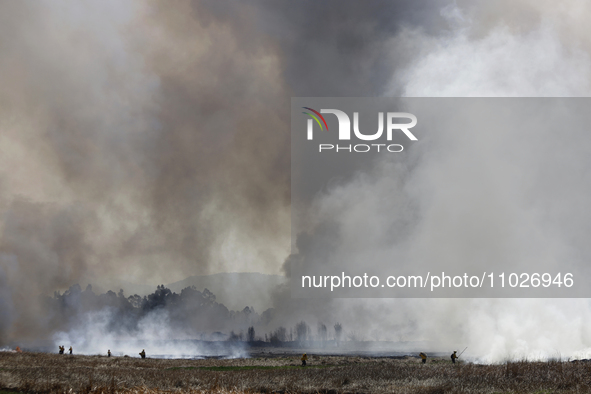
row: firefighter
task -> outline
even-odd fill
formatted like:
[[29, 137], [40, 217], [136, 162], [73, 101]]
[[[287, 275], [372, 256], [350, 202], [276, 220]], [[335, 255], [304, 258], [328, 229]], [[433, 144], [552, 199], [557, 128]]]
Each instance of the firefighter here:
[[64, 346], [59, 346], [59, 354], [64, 354], [65, 348]]
[[301, 358], [302, 363], [302, 367], [305, 367], [306, 366], [306, 362], [308, 358], [306, 353], [304, 353]]
[[140, 355], [142, 359], [145, 359], [146, 355], [144, 348], [141, 353], [138, 354]]
[[108, 353], [108, 357], [111, 357], [111, 352], [109, 348]]
[[427, 360], [427, 355], [424, 353], [422, 352], [419, 354], [422, 360], [422, 363], [425, 364]]
[[455, 365], [456, 359], [460, 356], [457, 356], [457, 350], [456, 352], [455, 350], [451, 356], [452, 363], [454, 363]]
[[73, 349], [71, 345], [69, 348], [69, 354], [72, 355], [73, 353]]

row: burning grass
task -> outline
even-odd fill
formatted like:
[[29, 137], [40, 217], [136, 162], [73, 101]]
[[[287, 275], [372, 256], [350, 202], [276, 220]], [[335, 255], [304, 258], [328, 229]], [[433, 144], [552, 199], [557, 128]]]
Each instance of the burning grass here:
[[0, 353], [0, 394], [17, 391], [31, 393], [175, 393], [179, 392], [198, 393], [347, 393], [421, 393], [426, 394], [449, 393], [591, 393], [591, 363], [581, 362], [572, 363], [559, 361], [539, 362], [518, 361], [495, 365], [455, 364], [440, 359], [422, 366], [418, 358], [395, 359], [362, 357], [310, 356], [308, 367], [300, 368], [298, 356], [223, 360], [217, 359], [190, 360], [176, 359], [141, 359], [128, 357], [76, 356], [35, 353]]

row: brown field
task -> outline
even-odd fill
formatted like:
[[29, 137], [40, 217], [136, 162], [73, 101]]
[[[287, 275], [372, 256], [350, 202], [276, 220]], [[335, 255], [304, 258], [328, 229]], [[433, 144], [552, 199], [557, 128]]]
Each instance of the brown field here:
[[591, 393], [591, 362], [511, 362], [497, 365], [453, 364], [445, 359], [431, 359], [423, 366], [417, 358], [408, 357], [399, 359], [343, 356], [309, 356], [309, 367], [302, 368], [297, 356], [221, 360], [217, 359], [192, 360], [176, 359], [142, 359], [126, 357], [77, 356], [37, 353], [16, 353], [0, 352], [0, 394], [16, 391], [30, 393], [171, 393], [179, 392], [200, 393], [429, 393]]

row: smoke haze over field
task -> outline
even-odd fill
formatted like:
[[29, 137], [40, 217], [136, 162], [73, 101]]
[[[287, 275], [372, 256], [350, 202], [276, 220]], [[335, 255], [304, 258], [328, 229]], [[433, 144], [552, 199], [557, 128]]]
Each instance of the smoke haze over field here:
[[[281, 273], [290, 252], [290, 192], [289, 105], [291, 96], [588, 96], [591, 90], [591, 40], [586, 19], [591, 7], [587, 1], [552, 2], [531, 0], [511, 1], [262, 1], [203, 1], [99, 1], [79, 2], [21, 1], [0, 3], [0, 271], [0, 342], [49, 335], [38, 298], [80, 282], [110, 289], [116, 281], [170, 283], [195, 275], [229, 272]], [[269, 295], [276, 308], [276, 325], [291, 325], [301, 319], [330, 322], [343, 321], [345, 327], [365, 332], [367, 339], [381, 334], [382, 339], [429, 339], [454, 348], [467, 343], [475, 356], [494, 361], [510, 355], [574, 354], [591, 348], [591, 339], [585, 328], [591, 323], [589, 300], [357, 300], [311, 301], [291, 300], [285, 288]], [[575, 215], [588, 198], [588, 160], [574, 162], [581, 175], [563, 179], [553, 198], [574, 203], [553, 215], [578, 219], [575, 246], [590, 235], [585, 215]], [[557, 160], [568, 158], [569, 152], [558, 152]], [[525, 167], [523, 179], [531, 175]]]

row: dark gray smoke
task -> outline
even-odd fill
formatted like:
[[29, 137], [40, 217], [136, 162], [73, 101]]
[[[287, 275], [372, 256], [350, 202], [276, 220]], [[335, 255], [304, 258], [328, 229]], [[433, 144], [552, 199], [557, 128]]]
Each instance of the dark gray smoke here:
[[[387, 87], [386, 83], [398, 68], [408, 63], [415, 55], [413, 48], [408, 48], [395, 37], [408, 26], [419, 29], [429, 35], [436, 35], [448, 28], [448, 22], [439, 12], [440, 8], [451, 2], [443, 0], [431, 1], [422, 0], [413, 2], [380, 0], [365, 2], [335, 0], [320, 2], [310, 0], [295, 2], [269, 0], [256, 3], [260, 14], [259, 25], [262, 33], [274, 37], [277, 42], [282, 61], [282, 74], [293, 95], [302, 97], [377, 96], [383, 95]], [[397, 50], [393, 52], [393, 44]]]

